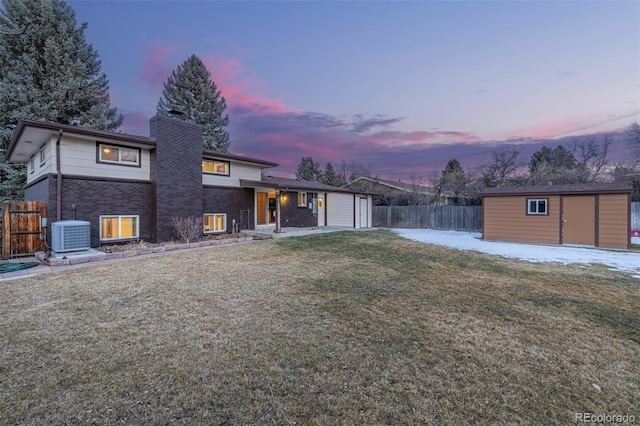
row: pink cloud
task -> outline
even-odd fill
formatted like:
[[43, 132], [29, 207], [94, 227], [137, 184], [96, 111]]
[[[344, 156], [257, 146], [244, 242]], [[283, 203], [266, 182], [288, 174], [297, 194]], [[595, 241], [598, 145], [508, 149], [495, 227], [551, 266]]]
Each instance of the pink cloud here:
[[[266, 85], [259, 77], [249, 74], [247, 69], [240, 59], [208, 54], [199, 56], [211, 74], [211, 78], [216, 84], [227, 103], [229, 114], [267, 114], [288, 111], [292, 110], [278, 98], [272, 98], [264, 94]], [[174, 58], [175, 54], [184, 49], [182, 45], [167, 45], [157, 42], [153, 44], [145, 45], [144, 56], [144, 65], [139, 79], [145, 90], [157, 96], [162, 92], [163, 85], [173, 70], [185, 60], [186, 56], [180, 59]]]
[[149, 136], [149, 122], [150, 116], [147, 112], [141, 111], [137, 111], [123, 110], [124, 121], [122, 126], [120, 130], [125, 133], [142, 136]]
[[509, 139], [516, 139], [521, 137], [521, 135], [527, 135], [528, 140], [529, 139], [552, 138], [576, 132], [587, 123], [591, 123], [595, 120], [593, 116], [567, 116], [560, 119], [549, 121], [513, 131], [506, 137]]
[[148, 92], [158, 96], [162, 91], [163, 85], [170, 74], [177, 65], [168, 64], [167, 61], [171, 56], [182, 49], [182, 45], [172, 45], [168, 46], [158, 42], [157, 43], [144, 45], [144, 60], [143, 67], [139, 76], [139, 80], [143, 88]]

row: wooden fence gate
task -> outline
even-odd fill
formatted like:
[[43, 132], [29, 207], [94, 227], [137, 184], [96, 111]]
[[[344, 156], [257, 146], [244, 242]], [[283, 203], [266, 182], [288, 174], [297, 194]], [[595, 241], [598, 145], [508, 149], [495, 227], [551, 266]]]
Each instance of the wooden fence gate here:
[[46, 217], [46, 209], [45, 202], [40, 201], [2, 202], [0, 212], [0, 248], [1, 258], [6, 259], [10, 258], [30, 255], [45, 250], [44, 231], [42, 227], [42, 219]]

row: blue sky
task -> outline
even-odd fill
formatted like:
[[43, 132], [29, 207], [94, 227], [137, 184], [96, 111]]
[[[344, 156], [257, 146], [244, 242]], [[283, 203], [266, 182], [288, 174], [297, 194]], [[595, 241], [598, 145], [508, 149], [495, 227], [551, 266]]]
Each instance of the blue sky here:
[[[153, 115], [167, 75], [193, 53], [204, 61], [227, 101], [230, 120], [231, 152], [281, 162], [283, 171], [293, 171], [302, 156], [310, 156], [323, 164], [357, 161], [381, 176], [394, 179], [427, 178], [436, 170], [441, 170], [449, 159], [458, 158], [467, 169], [483, 163], [494, 146], [517, 143], [526, 156], [543, 143], [554, 145], [560, 142], [555, 136], [614, 131], [640, 120], [640, 79], [640, 1], [538, 1], [356, 2], [70, 1], [79, 23], [88, 22], [86, 38], [97, 50], [110, 83], [112, 102], [125, 116], [124, 132], [148, 135], [148, 118]], [[622, 155], [622, 141], [613, 154]]]

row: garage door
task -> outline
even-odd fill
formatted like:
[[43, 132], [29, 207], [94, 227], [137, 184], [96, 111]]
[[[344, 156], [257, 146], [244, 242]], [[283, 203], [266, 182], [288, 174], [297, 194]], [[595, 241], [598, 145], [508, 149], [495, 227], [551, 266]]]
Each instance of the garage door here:
[[354, 226], [354, 196], [351, 194], [327, 193], [326, 206], [326, 216], [327, 226], [352, 227]]

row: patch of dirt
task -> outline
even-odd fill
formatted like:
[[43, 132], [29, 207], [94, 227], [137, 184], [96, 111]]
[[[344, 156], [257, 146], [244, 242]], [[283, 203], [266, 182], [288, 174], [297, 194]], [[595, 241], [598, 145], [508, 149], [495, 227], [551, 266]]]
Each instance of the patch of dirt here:
[[[183, 241], [177, 241], [173, 240], [168, 242], [158, 243], [152, 243], [141, 240], [137, 242], [126, 242], [101, 245], [98, 249], [101, 251], [108, 253], [123, 252], [131, 250], [147, 249], [151, 249], [159, 246], [186, 243]], [[226, 239], [234, 239], [238, 237], [244, 237], [246, 234], [242, 233], [237, 233], [228, 234], [230, 233], [211, 235], [205, 235], [197, 241], [219, 240]]]

